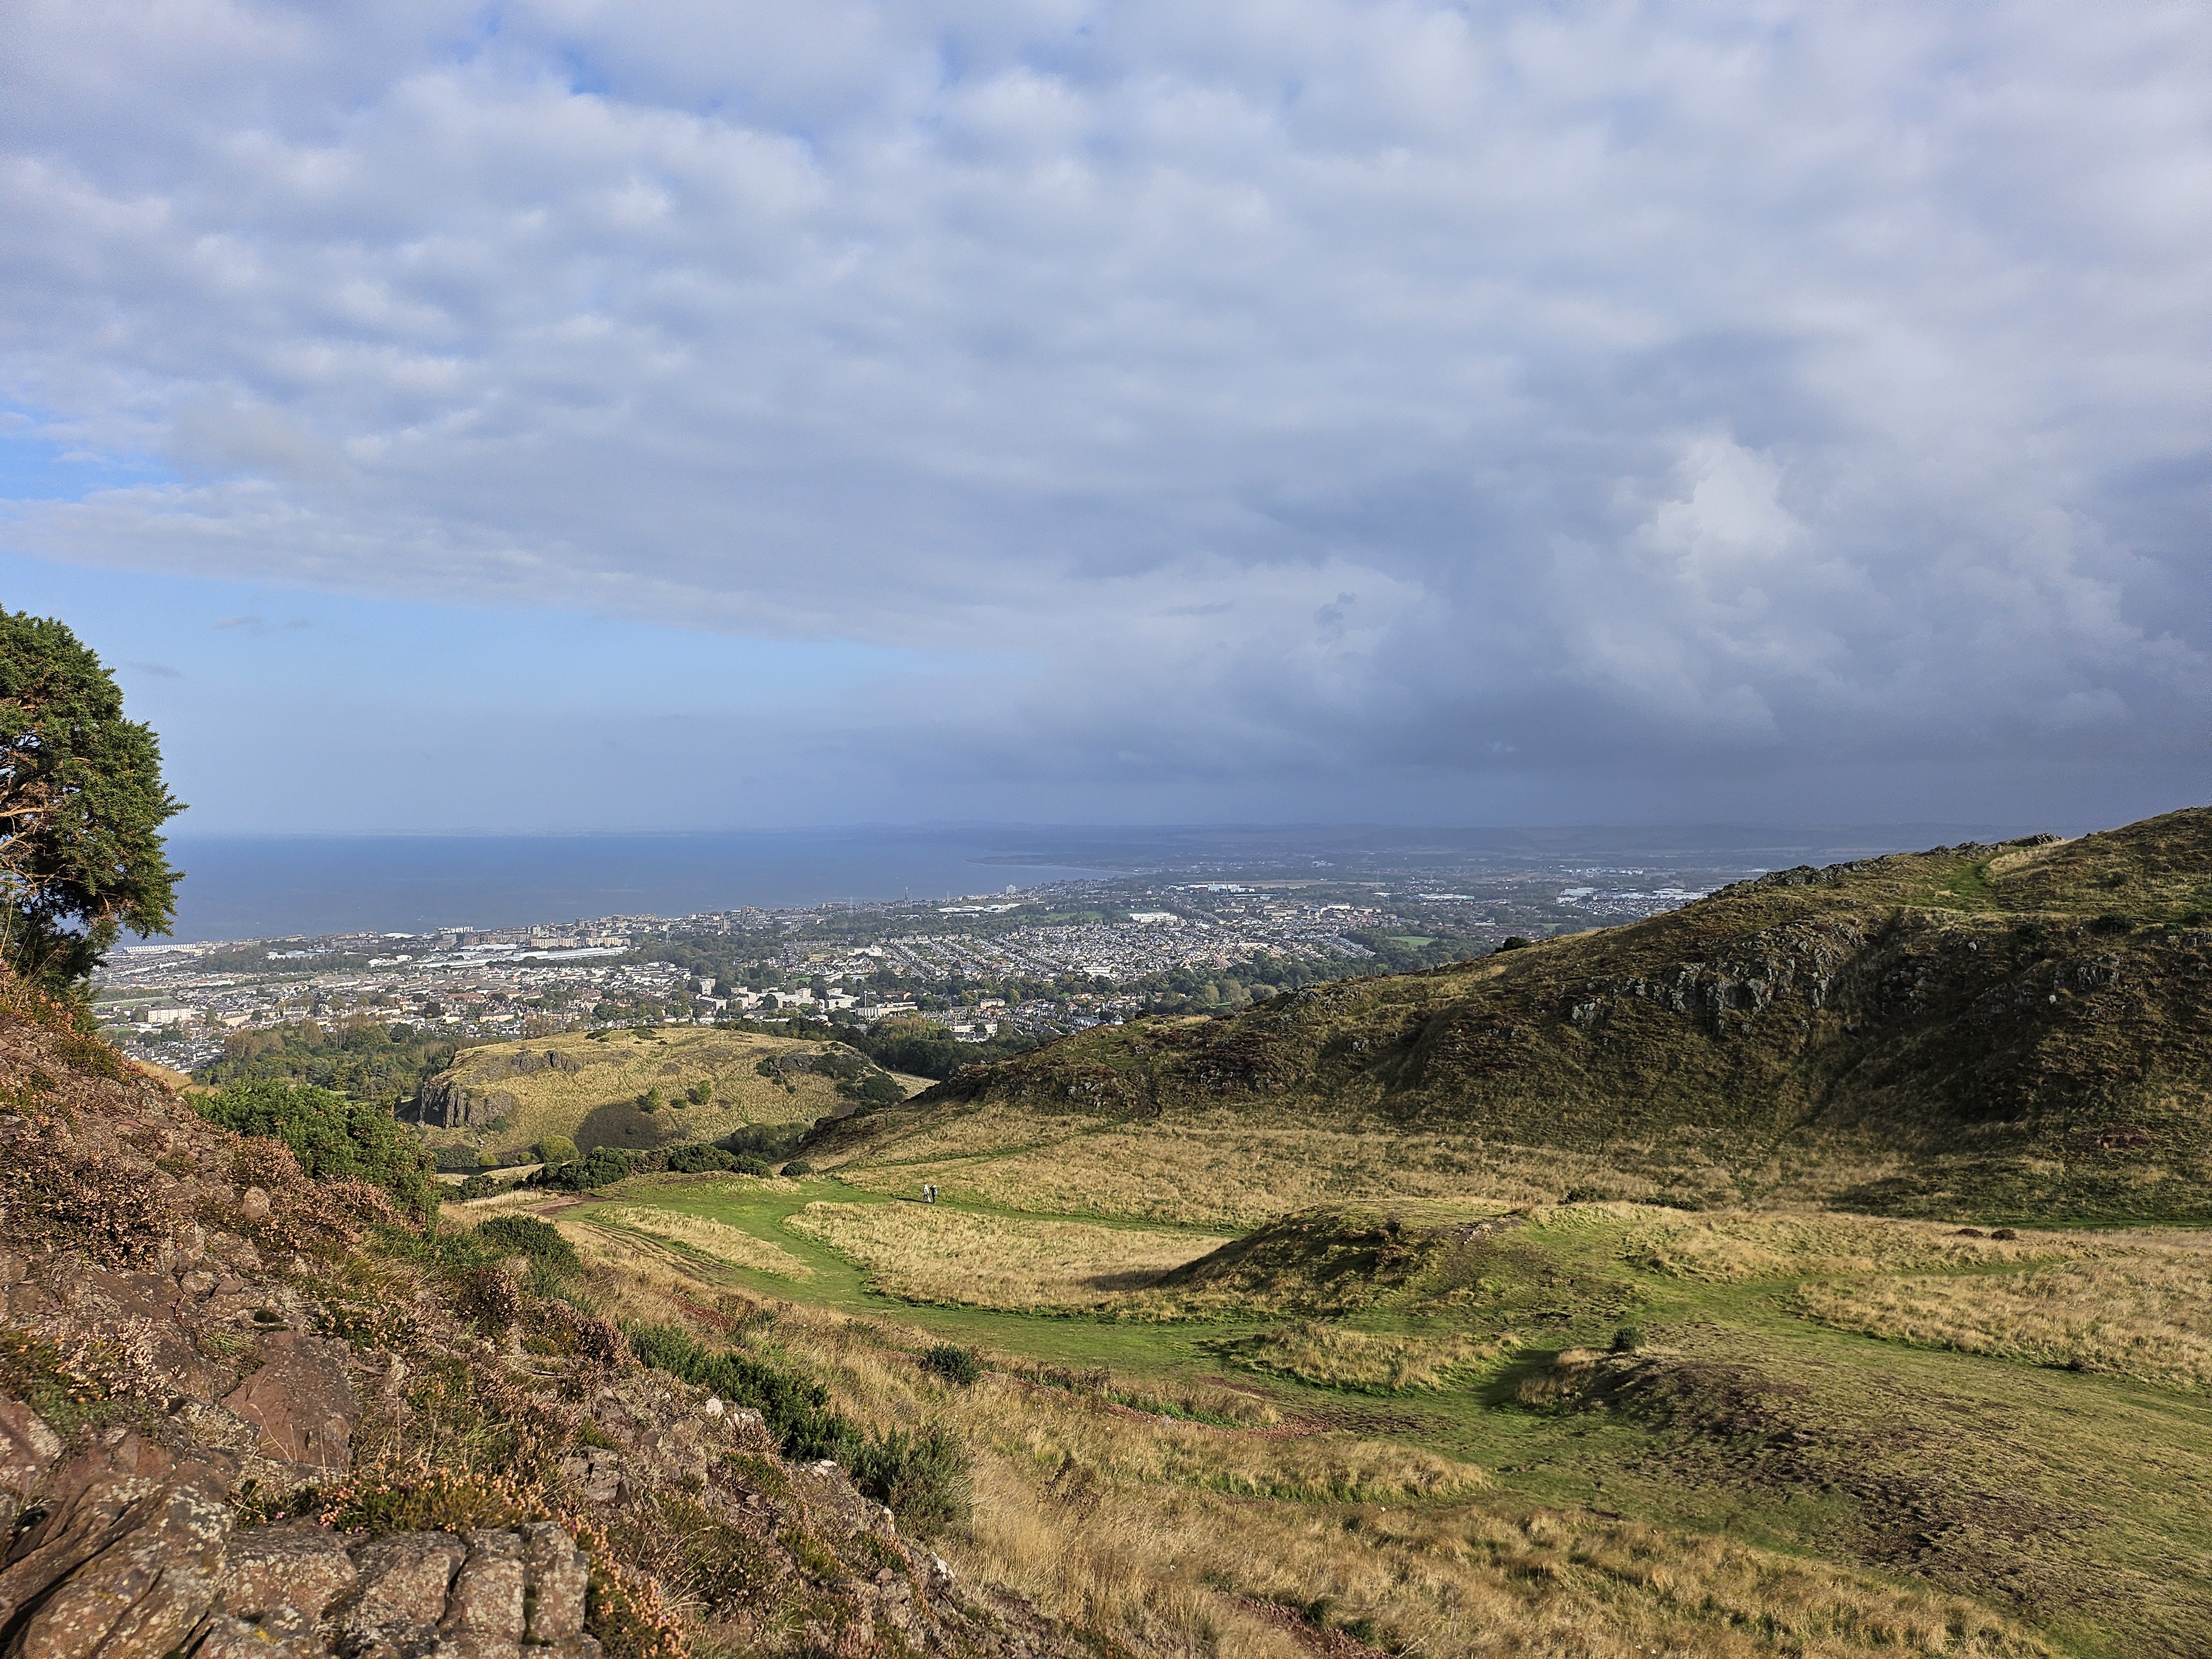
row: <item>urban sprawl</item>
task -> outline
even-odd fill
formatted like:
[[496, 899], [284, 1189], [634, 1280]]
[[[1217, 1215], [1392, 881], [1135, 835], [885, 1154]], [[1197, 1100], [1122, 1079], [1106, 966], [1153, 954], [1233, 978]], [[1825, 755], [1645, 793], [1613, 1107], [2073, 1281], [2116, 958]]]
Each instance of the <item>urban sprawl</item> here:
[[96, 1006], [111, 1037], [143, 1058], [182, 1071], [210, 1063], [240, 1035], [301, 1022], [380, 1021], [466, 1042], [645, 1023], [824, 1021], [866, 1026], [893, 1018], [927, 1020], [963, 1041], [1050, 1036], [1152, 1008], [1235, 1009], [1294, 985], [1481, 955], [1516, 933], [1533, 938], [1644, 916], [1687, 902], [1712, 884], [1682, 873], [1627, 868], [1527, 872], [1435, 886], [1335, 878], [1170, 882], [1154, 877], [1056, 884], [948, 901], [832, 904], [776, 911], [747, 908], [680, 916], [617, 915], [522, 927], [439, 927], [428, 931], [134, 946], [117, 950], [100, 977]]

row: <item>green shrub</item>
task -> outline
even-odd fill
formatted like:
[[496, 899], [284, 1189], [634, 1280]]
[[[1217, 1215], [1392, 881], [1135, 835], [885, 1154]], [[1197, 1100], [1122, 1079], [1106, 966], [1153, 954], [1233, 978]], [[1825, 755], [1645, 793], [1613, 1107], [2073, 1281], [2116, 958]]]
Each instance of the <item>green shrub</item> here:
[[548, 1165], [575, 1162], [580, 1156], [573, 1139], [565, 1135], [551, 1134], [541, 1139], [536, 1148], [539, 1160]]
[[851, 1466], [855, 1486], [891, 1509], [903, 1531], [924, 1538], [966, 1519], [969, 1510], [969, 1469], [967, 1452], [958, 1441], [943, 1430], [931, 1428], [916, 1436], [898, 1429], [862, 1446]]
[[199, 1115], [218, 1127], [241, 1134], [271, 1138], [289, 1147], [305, 1172], [318, 1181], [357, 1178], [384, 1188], [407, 1212], [427, 1218], [439, 1198], [428, 1154], [383, 1106], [353, 1101], [326, 1090], [273, 1079], [237, 1080], [212, 1094], [193, 1097], [191, 1103]]
[[927, 1350], [921, 1357], [921, 1364], [927, 1369], [960, 1386], [969, 1386], [979, 1380], [984, 1371], [980, 1359], [973, 1349], [952, 1344], [939, 1344]]
[[478, 1239], [507, 1253], [524, 1255], [534, 1263], [541, 1263], [565, 1276], [580, 1276], [583, 1267], [572, 1244], [552, 1224], [535, 1218], [516, 1215], [501, 1215], [487, 1219], [475, 1229]]
[[1616, 1329], [1610, 1345], [1611, 1352], [1619, 1354], [1634, 1353], [1641, 1347], [1643, 1340], [1640, 1330], [1633, 1325], [1623, 1325]]
[[627, 1177], [632, 1166], [627, 1155], [617, 1148], [598, 1147], [580, 1160], [549, 1166], [536, 1177], [538, 1184], [557, 1190], [580, 1191], [611, 1184]]
[[714, 1084], [709, 1080], [703, 1080], [690, 1087], [686, 1093], [686, 1098], [694, 1105], [705, 1105], [711, 1102], [714, 1093]]
[[715, 1144], [740, 1158], [750, 1158], [769, 1164], [788, 1157], [796, 1151], [807, 1127], [802, 1124], [746, 1126], [731, 1133]]
[[667, 1155], [667, 1169], [677, 1173], [704, 1173], [728, 1170], [736, 1166], [737, 1159], [720, 1147], [709, 1145], [690, 1143], [671, 1148]]
[[797, 1178], [815, 1174], [814, 1165], [804, 1158], [793, 1160], [783, 1166], [782, 1174], [788, 1178]]
[[969, 1460], [960, 1443], [940, 1430], [927, 1430], [917, 1436], [902, 1430], [870, 1438], [831, 1407], [823, 1385], [733, 1350], [714, 1351], [677, 1327], [632, 1328], [624, 1333], [638, 1360], [711, 1391], [728, 1403], [759, 1410], [784, 1455], [796, 1460], [833, 1459], [848, 1468], [860, 1492], [892, 1508], [905, 1529], [921, 1536], [965, 1517], [969, 1504]]
[[732, 1165], [738, 1172], [753, 1176], [764, 1178], [773, 1176], [773, 1168], [766, 1161], [756, 1157], [740, 1156], [733, 1158]]

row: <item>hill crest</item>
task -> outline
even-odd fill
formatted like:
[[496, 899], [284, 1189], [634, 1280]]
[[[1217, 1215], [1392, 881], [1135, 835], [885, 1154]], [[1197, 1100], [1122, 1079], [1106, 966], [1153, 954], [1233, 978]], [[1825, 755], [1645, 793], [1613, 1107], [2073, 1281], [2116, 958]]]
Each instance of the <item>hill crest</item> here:
[[1547, 1158], [1564, 1178], [1595, 1160], [1626, 1182], [1607, 1195], [1705, 1203], [1811, 1201], [1899, 1213], [2085, 1220], [2212, 1219], [2212, 810], [2190, 809], [2097, 835], [1954, 847], [1764, 875], [1649, 920], [1431, 970], [1309, 988], [1232, 1017], [1102, 1027], [957, 1078], [904, 1103], [829, 1127], [811, 1154], [868, 1166], [899, 1143], [987, 1110], [1006, 1119], [1007, 1142], [1051, 1126], [1208, 1122], [1418, 1131], [1515, 1148], [1540, 1191]]

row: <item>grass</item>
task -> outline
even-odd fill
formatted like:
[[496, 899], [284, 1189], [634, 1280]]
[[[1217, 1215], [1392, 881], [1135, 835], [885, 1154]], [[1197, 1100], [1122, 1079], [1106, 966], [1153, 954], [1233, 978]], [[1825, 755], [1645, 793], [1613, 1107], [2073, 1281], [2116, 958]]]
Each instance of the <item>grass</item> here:
[[1207, 1254], [1227, 1240], [1202, 1235], [1152, 1233], [1079, 1223], [981, 1214], [939, 1206], [812, 1203], [787, 1224], [854, 1259], [868, 1271], [872, 1289], [906, 1301], [951, 1303], [1019, 1311], [1064, 1313], [1103, 1311], [1172, 1269]]
[[1808, 1316], [1835, 1327], [1927, 1346], [2022, 1360], [2031, 1364], [2108, 1372], [2166, 1387], [2203, 1389], [2212, 1386], [2212, 1242], [2150, 1246], [2016, 1273], [1983, 1276], [1825, 1281], [1804, 1285], [1796, 1304]]
[[[824, 1272], [774, 1309], [696, 1279], [623, 1277], [610, 1297], [731, 1330], [750, 1351], [827, 1379], [838, 1409], [877, 1429], [927, 1422], [957, 1437], [974, 1458], [970, 1519], [933, 1544], [966, 1580], [1001, 1583], [1083, 1629], [1157, 1655], [1291, 1658], [1326, 1630], [1390, 1650], [1456, 1659], [1480, 1655], [1862, 1655], [2030, 1656], [2060, 1650], [2002, 1607], [1880, 1565], [1820, 1559], [1755, 1532], [1742, 1492], [1723, 1483], [1703, 1512], [1680, 1502], [1686, 1465], [1664, 1461], [1644, 1490], [1571, 1492], [1571, 1469], [1528, 1480], [1523, 1461], [1625, 1467], [1616, 1445], [1594, 1460], [1590, 1442], [1619, 1437], [1618, 1425], [1486, 1401], [1480, 1387], [1425, 1393], [1425, 1417], [1401, 1421], [1329, 1403], [1358, 1397], [1275, 1377], [1277, 1420], [1242, 1426], [1167, 1417], [1123, 1402], [1184, 1376], [1195, 1399], [1251, 1398], [1204, 1381], [1209, 1331], [884, 1304], [854, 1268], [841, 1285]], [[1577, 1248], [1585, 1278], [1615, 1259], [1631, 1218], [1596, 1206], [1528, 1229], [1563, 1267]], [[1072, 1334], [1120, 1350], [1144, 1371], [1064, 1375], [1007, 1348], [1058, 1347]], [[990, 1370], [970, 1386], [951, 1383], [922, 1361], [949, 1332], [988, 1329], [1002, 1340], [980, 1344]], [[717, 1196], [731, 1222], [791, 1237], [774, 1194], [732, 1191]], [[1740, 1297], [1752, 1287], [1648, 1275], [1691, 1298]], [[1771, 1310], [1766, 1317], [1820, 1345], [1875, 1347]], [[1802, 1523], [1824, 1535], [1846, 1506], [1805, 1500]], [[1407, 1297], [1435, 1295], [1434, 1264], [1404, 1284]], [[1000, 1227], [981, 1235], [1018, 1258], [1019, 1231]], [[647, 1201], [700, 1203], [700, 1191], [668, 1188]]]
[[[805, 1260], [812, 1277], [780, 1279], [673, 1255], [632, 1264], [669, 1295], [709, 1304], [743, 1285], [786, 1300], [751, 1340], [830, 1378], [842, 1409], [867, 1425], [947, 1424], [976, 1455], [974, 1517], [941, 1547], [951, 1560], [1162, 1652], [1287, 1652], [1279, 1604], [1437, 1654], [1555, 1651], [1574, 1630], [1583, 1651], [2191, 1655], [2212, 1644], [2212, 1524], [2193, 1495], [2212, 1486], [2212, 1406], [2183, 1361], [2117, 1338], [2124, 1316], [2173, 1330], [2179, 1353], [2205, 1330], [2189, 1278], [2200, 1242], [2191, 1234], [2042, 1231], [1998, 1240], [1928, 1223], [1817, 1212], [1688, 1212], [1613, 1202], [1522, 1206], [1434, 1200], [1334, 1206], [1284, 1220], [1119, 1297], [1182, 1297], [1181, 1322], [1066, 1315], [1061, 1286], [1154, 1237], [1194, 1252], [1206, 1241], [1146, 1224], [897, 1202], [827, 1181], [632, 1185], [624, 1204], [702, 1213]], [[2051, 1279], [2039, 1310], [2103, 1308], [2101, 1331], [2134, 1369], [2063, 1370], [2070, 1352], [2018, 1305]], [[831, 1247], [832, 1233], [898, 1256], [927, 1304], [885, 1297], [879, 1273]], [[988, 1374], [963, 1389], [928, 1370], [921, 1356], [946, 1341], [978, 1350]], [[1621, 1326], [1634, 1325], [1633, 1352], [1607, 1353]], [[958, 1243], [920, 1249], [916, 1225]]]
[[[748, 1124], [805, 1123], [850, 1105], [830, 1079], [796, 1069], [772, 1077], [760, 1074], [763, 1061], [820, 1054], [823, 1043], [708, 1028], [672, 1027], [592, 1034], [571, 1033], [464, 1050], [450, 1073], [503, 1123], [502, 1128], [427, 1129], [426, 1139], [435, 1147], [465, 1144], [501, 1153], [520, 1152], [551, 1133], [568, 1136], [585, 1150], [601, 1145], [635, 1148], [719, 1138]], [[554, 1055], [561, 1062], [523, 1073], [511, 1071], [518, 1056]], [[686, 1092], [702, 1083], [712, 1085], [713, 1098], [704, 1105], [687, 1103]], [[648, 1114], [636, 1102], [653, 1089], [660, 1089], [665, 1103]]]
[[1086, 1030], [833, 1127], [808, 1152], [814, 1163], [882, 1191], [921, 1179], [979, 1202], [1198, 1224], [1249, 1225], [1311, 1204], [1368, 1197], [1479, 1195], [1535, 1204], [1597, 1197], [1705, 1209], [1811, 1206], [1997, 1224], [2030, 1220], [2120, 1224], [2212, 1222], [2212, 810], [2195, 809], [2069, 842], [1945, 848], [1742, 883], [1671, 913], [1437, 970], [1308, 988], [1224, 1019], [1139, 1022]]
[[725, 1263], [782, 1278], [802, 1280], [811, 1276], [813, 1269], [788, 1251], [744, 1231], [702, 1217], [684, 1215], [643, 1204], [591, 1205], [571, 1213], [571, 1227], [632, 1232], [719, 1263]]
[[1332, 1323], [1306, 1321], [1224, 1341], [1220, 1351], [1235, 1364], [1255, 1371], [1289, 1377], [1319, 1387], [1382, 1394], [1437, 1390], [1494, 1368], [1524, 1345], [1517, 1332], [1484, 1339], [1457, 1332], [1432, 1336], [1365, 1331]]

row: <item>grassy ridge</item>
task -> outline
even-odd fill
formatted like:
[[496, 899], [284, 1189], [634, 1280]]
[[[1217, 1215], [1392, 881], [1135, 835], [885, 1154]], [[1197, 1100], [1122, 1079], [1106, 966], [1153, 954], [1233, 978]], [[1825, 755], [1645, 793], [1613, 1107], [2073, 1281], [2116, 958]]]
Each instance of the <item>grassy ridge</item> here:
[[[716, 1139], [749, 1124], [800, 1124], [854, 1108], [853, 1080], [888, 1076], [842, 1045], [708, 1028], [679, 1026], [561, 1035], [465, 1049], [425, 1091], [459, 1091], [492, 1120], [467, 1128], [430, 1128], [425, 1133], [434, 1148], [466, 1144], [497, 1153], [521, 1152], [550, 1134], [567, 1135], [584, 1152], [600, 1146], [634, 1149]], [[702, 1084], [712, 1089], [708, 1101], [693, 1103], [687, 1094]], [[661, 1098], [649, 1111], [640, 1100], [656, 1090]], [[883, 1091], [904, 1094], [903, 1084]]]
[[[1890, 1213], [2040, 1220], [2212, 1220], [2212, 811], [2193, 809], [2077, 841], [1962, 847], [1766, 876], [1649, 921], [1418, 975], [1356, 981], [1282, 997], [1236, 1018], [1104, 1026], [957, 1078], [908, 1102], [831, 1127], [811, 1156], [863, 1181], [890, 1170], [996, 1196], [989, 1164], [1007, 1160], [1004, 1185], [1072, 1178], [1092, 1136], [1111, 1140], [1090, 1207], [1136, 1215], [1165, 1212], [1114, 1181], [1133, 1146], [1185, 1135], [1221, 1149], [1264, 1135], [1400, 1137], [1409, 1155], [1338, 1189], [1346, 1194], [1455, 1191], [1614, 1197], [1711, 1206], [1803, 1200]], [[1275, 1182], [1278, 1157], [1255, 1147], [1247, 1158], [1255, 1178]], [[1151, 1185], [1174, 1185], [1169, 1155]]]

